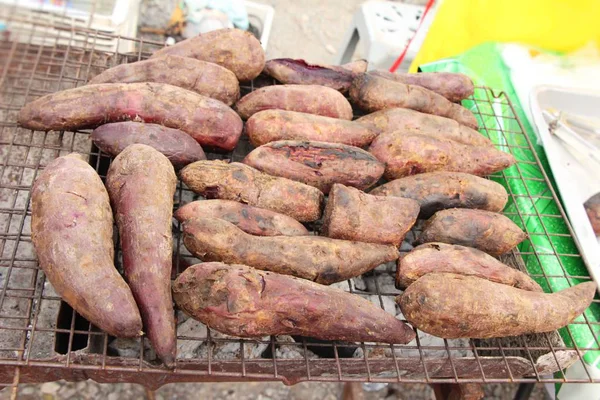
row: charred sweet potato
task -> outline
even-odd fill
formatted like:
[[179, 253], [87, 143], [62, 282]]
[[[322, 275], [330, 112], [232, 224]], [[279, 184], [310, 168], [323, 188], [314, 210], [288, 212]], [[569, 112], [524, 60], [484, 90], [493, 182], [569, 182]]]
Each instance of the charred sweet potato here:
[[277, 109], [302, 112], [312, 114], [320, 115], [347, 120], [351, 120], [353, 116], [352, 108], [350, 104], [342, 94], [335, 90], [327, 87], [315, 85], [274, 85], [260, 88], [244, 96], [236, 103], [235, 108], [238, 113], [243, 119], [247, 119], [257, 112], [272, 109]]
[[440, 242], [473, 247], [495, 256], [508, 252], [525, 239], [527, 236], [517, 225], [504, 215], [488, 211], [456, 208], [438, 211], [427, 221], [421, 234], [418, 239], [417, 243]]
[[180, 173], [181, 179], [192, 190], [210, 199], [222, 199], [238, 201], [249, 205], [267, 209], [289, 216], [301, 222], [314, 221], [321, 216], [322, 204], [324, 197], [323, 193], [316, 188], [284, 178], [274, 177], [241, 163], [229, 163], [216, 160], [214, 161], [198, 161], [187, 166]]
[[313, 142], [291, 141], [279, 141], [266, 144], [255, 149], [246, 156], [243, 162], [261, 171], [274, 176], [279, 176], [298, 181], [317, 188], [327, 195], [334, 183], [340, 183], [361, 189], [365, 189], [376, 183], [384, 172], [384, 165], [368, 152], [356, 147], [347, 145], [312, 141]]
[[514, 164], [516, 160], [512, 155], [488, 146], [470, 146], [458, 143], [451, 140], [439, 139], [418, 134], [400, 135], [393, 133], [385, 133], [376, 137], [369, 148], [369, 152], [386, 165], [385, 177], [389, 180], [426, 172], [442, 171], [455, 172], [462, 172], [480, 176], [485, 176], [502, 170]]
[[32, 187], [32, 214], [31, 225], [32, 239], [41, 268], [56, 291], [70, 306], [90, 322], [111, 335], [119, 337], [134, 337], [142, 334], [142, 320], [131, 291], [114, 266], [113, 227], [113, 217], [107, 192], [100, 178], [91, 166], [75, 153], [53, 160], [40, 174]]
[[88, 85], [46, 95], [27, 104], [18, 113], [18, 123], [25, 128], [44, 131], [53, 130], [73, 130], [96, 127], [105, 123], [132, 120], [140, 122], [156, 123], [184, 131], [195, 139], [200, 145], [231, 151], [237, 143], [241, 134], [243, 123], [237, 114], [221, 102], [172, 85], [157, 83], [109, 83], [105, 84]]
[[150, 124], [128, 121], [101, 125], [92, 132], [91, 137], [95, 145], [103, 151], [114, 157], [121, 153], [128, 146], [134, 144], [143, 144], [152, 147], [163, 154], [170, 160], [174, 167], [178, 169], [190, 163], [200, 160], [206, 159], [205, 153], [200, 145], [190, 136], [184, 132], [179, 130], [155, 124]]
[[477, 130], [478, 124], [474, 114], [460, 105], [451, 102], [441, 95], [419, 86], [408, 85], [369, 74], [360, 74], [354, 79], [349, 92], [353, 103], [365, 110], [370, 112], [390, 108], [400, 107], [453, 119], [462, 124]]
[[174, 55], [193, 58], [221, 65], [234, 73], [239, 81], [250, 81], [259, 75], [264, 68], [265, 60], [265, 55], [260, 43], [252, 33], [238, 29], [220, 29], [201, 34], [197, 36], [182, 41], [174, 45], [160, 49], [153, 54], [152, 58]]
[[508, 194], [502, 185], [490, 180], [464, 173], [439, 171], [435, 172], [418, 174], [394, 180], [372, 190], [370, 194], [378, 196], [391, 196], [409, 198], [417, 201], [420, 206], [420, 218], [426, 218], [443, 209], [454, 208], [461, 208], [480, 209], [495, 212], [503, 211], [508, 199]]
[[302, 59], [280, 58], [267, 61], [263, 72], [280, 82], [286, 84], [319, 85], [329, 87], [343, 93], [347, 92], [355, 76], [354, 72], [341, 66], [333, 66], [314, 64], [309, 63]]
[[223, 219], [233, 224], [245, 232], [253, 235], [266, 236], [301, 236], [309, 234], [308, 230], [300, 223], [291, 217], [268, 210], [243, 204], [236, 201], [214, 199], [216, 200], [209, 200], [195, 201], [187, 204], [177, 210], [174, 215], [180, 222], [185, 223], [187, 220], [199, 217], [207, 217]]
[[227, 263], [243, 263], [256, 268], [298, 277], [324, 284], [339, 282], [362, 274], [373, 269], [383, 263], [396, 260], [400, 256], [394, 246], [340, 240], [317, 236], [251, 236], [225, 220], [201, 217], [189, 220], [183, 225], [183, 241], [187, 249], [194, 255], [204, 261], [221, 261]]
[[273, 141], [284, 140], [294, 140], [317, 141], [333, 143], [340, 143], [360, 147], [370, 144], [377, 134], [374, 130], [369, 127], [350, 121], [317, 115], [298, 112], [281, 110], [265, 110], [254, 114], [246, 121], [245, 128], [251, 143], [257, 147]]
[[584, 203], [584, 207], [593, 229], [595, 234], [600, 237], [600, 192], [591, 197]]
[[409, 286], [422, 276], [432, 273], [449, 273], [472, 276], [530, 291], [543, 292], [542, 288], [531, 278], [526, 274], [514, 268], [509, 267], [488, 254], [473, 248], [456, 245], [452, 245], [441, 243], [426, 243], [415, 248], [398, 261], [398, 266], [396, 276], [396, 284], [398, 288], [403, 289]]
[[591, 303], [596, 291], [596, 284], [592, 282], [583, 283], [556, 293], [548, 294], [520, 289], [476, 277], [445, 273], [432, 273], [424, 276], [411, 285], [396, 299], [406, 319], [416, 327], [425, 332], [443, 338], [490, 338], [549, 332], [567, 325], [584, 312]]
[[367, 300], [356, 295], [301, 279], [257, 270], [241, 265], [228, 265], [220, 263], [204, 263], [190, 267], [178, 277], [173, 286], [174, 298], [179, 307], [194, 318], [214, 329], [225, 334], [242, 337], [259, 337], [273, 335], [301, 335], [320, 339], [359, 342], [363, 341], [406, 344], [415, 338], [415, 333], [410, 327]]
[[374, 243], [400, 245], [406, 234], [415, 223], [419, 212], [419, 206], [417, 202], [411, 199], [405, 199], [397, 197], [389, 197], [375, 196], [364, 193], [354, 188], [344, 186], [340, 184], [333, 184], [324, 213], [322, 231], [324, 235], [332, 238]]

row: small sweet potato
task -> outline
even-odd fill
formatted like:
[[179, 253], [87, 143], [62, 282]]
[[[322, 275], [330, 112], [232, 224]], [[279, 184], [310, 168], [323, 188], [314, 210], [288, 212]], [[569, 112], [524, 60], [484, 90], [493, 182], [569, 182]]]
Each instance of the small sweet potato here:
[[393, 133], [384, 133], [375, 138], [368, 151], [386, 165], [385, 177], [389, 180], [426, 172], [440, 171], [457, 172], [462, 172], [480, 176], [486, 176], [512, 166], [516, 161], [512, 155], [501, 151], [489, 146], [471, 146], [458, 143], [451, 140], [439, 139], [418, 134], [400, 135]]
[[226, 334], [241, 337], [259, 337], [273, 335], [301, 335], [320, 339], [359, 342], [363, 341], [406, 344], [415, 338], [415, 333], [410, 327], [367, 300], [356, 295], [301, 279], [258, 270], [242, 265], [228, 265], [220, 263], [204, 263], [190, 267], [178, 277], [173, 286], [174, 297], [177, 304], [182, 310], [211, 328]]
[[238, 100], [240, 94], [239, 83], [234, 73], [229, 70], [214, 63], [173, 55], [125, 64], [120, 64], [101, 73], [89, 81], [90, 84], [109, 83], [126, 83], [149, 82], [164, 83], [183, 88], [220, 101], [230, 106]]
[[366, 72], [368, 67], [368, 63], [367, 60], [363, 59], [359, 59], [345, 64], [340, 65], [340, 67], [350, 71], [357, 74]]
[[201, 145], [229, 151], [235, 147], [241, 134], [243, 123], [237, 114], [221, 102], [172, 85], [157, 83], [105, 83], [107, 84], [88, 85], [46, 95], [25, 105], [18, 114], [18, 121], [21, 126], [29, 129], [45, 131], [52, 130], [72, 130], [93, 128], [106, 123], [132, 120], [140, 122], [157, 123], [168, 127], [182, 130], [191, 136]]
[[376, 69], [368, 72], [369, 74], [405, 84], [419, 86], [423, 87], [436, 93], [446, 98], [452, 102], [458, 102], [467, 98], [474, 94], [474, 86], [472, 80], [466, 75], [459, 73], [438, 72], [420, 73], [392, 73], [388, 71]]
[[383, 263], [396, 260], [400, 254], [394, 246], [340, 240], [317, 236], [254, 236], [246, 233], [227, 221], [220, 219], [201, 217], [189, 220], [183, 225], [183, 241], [187, 249], [195, 256], [204, 261], [221, 261], [227, 263], [242, 263], [256, 268], [298, 277], [324, 284], [330, 284], [358, 276], [373, 269]]
[[540, 285], [526, 274], [514, 268], [509, 267], [486, 253], [473, 248], [456, 245], [452, 245], [441, 243], [427, 243], [416, 247], [402, 258], [398, 260], [398, 266], [396, 276], [396, 284], [398, 288], [404, 289], [426, 274], [433, 273], [449, 273], [472, 276], [530, 291], [544, 292]]
[[453, 119], [462, 124], [477, 130], [478, 124], [476, 118], [470, 111], [460, 105], [451, 102], [441, 95], [419, 86], [408, 85], [368, 74], [359, 74], [354, 80], [350, 89], [350, 96], [354, 104], [367, 111], [371, 112], [388, 108], [400, 107]]
[[480, 209], [495, 212], [499, 212], [503, 210], [508, 200], [508, 194], [503, 186], [496, 182], [466, 173], [437, 171], [409, 176], [394, 180], [372, 190], [370, 194], [378, 196], [391, 196], [409, 198], [417, 201], [420, 206], [420, 218], [426, 218], [443, 209], [454, 208], [461, 208]]
[[273, 109], [278, 109], [308, 113], [342, 119], [351, 120], [353, 116], [352, 108], [349, 102], [342, 94], [335, 90], [327, 87], [315, 85], [274, 85], [260, 88], [244, 96], [236, 103], [235, 108], [238, 113], [243, 119], [247, 119], [259, 111]]
[[304, 60], [300, 59], [280, 58], [267, 61], [263, 72], [280, 82], [286, 84], [319, 85], [329, 87], [343, 93], [347, 92], [355, 76], [354, 72], [341, 66], [334, 66], [314, 64], [308, 63]]
[[368, 152], [356, 147], [340, 144], [320, 142], [286, 141], [279, 141], [266, 144], [257, 148], [248, 154], [242, 162], [270, 175], [279, 176], [298, 181], [317, 188], [327, 195], [334, 183], [340, 183], [361, 189], [365, 189], [376, 183], [384, 172], [384, 165]]
[[234, 73], [239, 81], [250, 81], [259, 75], [264, 68], [265, 60], [265, 55], [260, 43], [252, 33], [238, 29], [220, 29], [200, 34], [200, 35], [182, 41], [174, 45], [160, 49], [153, 54], [152, 58], [174, 55], [193, 58], [221, 65]]
[[600, 236], [600, 192], [591, 197], [584, 203], [584, 207], [593, 229], [594, 233], [598, 236]]
[[354, 188], [344, 186], [340, 184], [334, 184], [328, 198], [324, 213], [322, 231], [324, 235], [332, 238], [374, 243], [400, 245], [406, 234], [415, 223], [419, 212], [419, 206], [417, 202], [411, 199], [405, 199], [397, 197], [389, 197], [375, 196], [364, 193]]
[[291, 217], [268, 210], [243, 204], [236, 201], [214, 199], [216, 200], [209, 200], [195, 201], [187, 204], [177, 210], [174, 215], [180, 222], [185, 223], [187, 220], [199, 217], [207, 217], [223, 219], [233, 224], [245, 232], [253, 235], [264, 236], [298, 236], [309, 235], [308, 230], [300, 223]]
[[592, 282], [583, 283], [556, 293], [548, 294], [520, 289], [476, 277], [445, 273], [432, 273], [424, 276], [411, 285], [396, 299], [406, 319], [419, 329], [427, 333], [443, 338], [490, 338], [549, 332], [566, 326], [582, 313], [591, 303], [596, 291], [596, 284]]
[[178, 169], [190, 163], [200, 160], [206, 159], [205, 153], [200, 145], [190, 136], [184, 132], [177, 129], [169, 128], [161, 125], [140, 123], [138, 122], [128, 121], [101, 125], [92, 132], [91, 137], [95, 145], [103, 151], [114, 157], [121, 153], [128, 146], [134, 144], [143, 144], [152, 147], [163, 154], [170, 160], [174, 167]]
[[200, 194], [209, 199], [222, 199], [238, 201], [249, 205], [267, 209], [289, 216], [299, 221], [304, 222], [317, 220], [321, 215], [321, 209], [324, 197], [323, 193], [316, 188], [284, 178], [274, 177], [241, 163], [229, 163], [222, 161], [216, 160], [212, 161], [199, 161], [186, 166], [180, 173], [182, 181], [193, 191]]
[[517, 225], [504, 215], [487, 211], [455, 208], [439, 211], [434, 214], [426, 223], [421, 234], [418, 239], [417, 243], [440, 242], [473, 247], [495, 256], [508, 252], [525, 239], [527, 236]]
[[72, 308], [97, 327], [111, 335], [119, 337], [135, 337], [142, 334], [142, 322], [139, 311], [131, 291], [114, 266], [113, 227], [113, 217], [107, 192], [96, 171], [76, 153], [53, 160], [40, 174], [32, 187], [32, 212], [31, 225], [32, 239], [41, 268], [56, 291]]
[[368, 126], [378, 134], [390, 132], [395, 132], [399, 134], [411, 134], [415, 133], [442, 139], [449, 139], [464, 144], [482, 146], [492, 146], [492, 142], [487, 138], [475, 130], [463, 125], [452, 119], [416, 111], [404, 108], [390, 108], [371, 113], [356, 120], [355, 122]]
[[317, 115], [298, 112], [281, 110], [266, 110], [255, 113], [246, 121], [245, 128], [251, 143], [257, 147], [273, 141], [284, 140], [294, 140], [317, 141], [333, 143], [340, 143], [360, 147], [370, 144], [377, 134], [374, 130], [369, 127], [350, 121]]

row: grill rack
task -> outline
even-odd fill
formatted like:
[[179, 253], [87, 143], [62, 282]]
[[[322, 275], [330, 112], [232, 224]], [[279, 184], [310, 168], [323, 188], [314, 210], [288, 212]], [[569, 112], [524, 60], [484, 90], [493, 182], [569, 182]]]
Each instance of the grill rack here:
[[[173, 371], [145, 360], [143, 343], [138, 357], [113, 357], [108, 350], [110, 338], [78, 317], [53, 291], [38, 268], [30, 236], [30, 191], [35, 175], [54, 158], [75, 151], [88, 156], [91, 164], [103, 177], [111, 159], [90, 144], [89, 130], [70, 132], [39, 132], [18, 128], [15, 117], [22, 105], [41, 95], [85, 84], [89, 77], [115, 65], [147, 58], [161, 43], [117, 36], [116, 41], [132, 41], [137, 51], [133, 53], [107, 53], [96, 49], [97, 39], [114, 36], [92, 30], [75, 28], [47, 31], [48, 25], [34, 25], [28, 36], [10, 37], [0, 43], [0, 196], [0, 383], [4, 385], [65, 379], [72, 380], [94, 379], [99, 382], [136, 382], [153, 389], [170, 382], [197, 381], [255, 381], [280, 380], [289, 385], [303, 380], [407, 383], [598, 382], [585, 367], [586, 377], [569, 379], [560, 371], [553, 378], [546, 375], [582, 359], [586, 351], [600, 351], [598, 315], [590, 310], [562, 333], [569, 344], [564, 344], [556, 333], [544, 334], [534, 340], [530, 337], [520, 337], [516, 346], [503, 340], [471, 341], [462, 347], [445, 340], [443, 346], [409, 345], [357, 344], [363, 351], [363, 358], [341, 358], [340, 352], [351, 345], [337, 342], [316, 344], [305, 340], [284, 344], [297, 347], [304, 357], [294, 359], [277, 359], [275, 350], [279, 343], [276, 337], [260, 340], [215, 337], [215, 332], [208, 328], [206, 337], [178, 336], [178, 340], [201, 340], [209, 342], [206, 358], [178, 360]], [[525, 266], [545, 290], [589, 280], [568, 220], [512, 105], [505, 94], [478, 87], [473, 97], [465, 102], [480, 120], [481, 131], [503, 150], [511, 152], [518, 160], [517, 165], [490, 177], [506, 185], [510, 201], [504, 213], [526, 230], [530, 236], [511, 257], [515, 266]], [[360, 290], [351, 279], [347, 291], [361, 295], [375, 295], [383, 308], [384, 298], [397, 295], [401, 291], [381, 292], [379, 278], [391, 273], [378, 267], [374, 272], [375, 291]], [[174, 269], [179, 271], [194, 260], [181, 244], [179, 225], [174, 225], [175, 248]], [[218, 343], [239, 343], [240, 359], [217, 360], [212, 357], [212, 346]], [[255, 343], [270, 346], [273, 358], [246, 359], [244, 348]], [[594, 340], [587, 348], [575, 345], [572, 330], [579, 325], [589, 328]], [[208, 154], [209, 158], [241, 159], [250, 147], [246, 139], [230, 154]], [[332, 349], [333, 358], [309, 358], [307, 349], [312, 346]], [[53, 308], [58, 316], [58, 325], [39, 319], [45, 306]], [[176, 205], [196, 196], [178, 182]], [[60, 355], [43, 351], [56, 337], [66, 351]], [[271, 82], [261, 78], [242, 87], [242, 95]], [[557, 222], [530, 229], [530, 218]], [[545, 369], [532, 354], [546, 354], [550, 367]], [[419, 357], [397, 357], [396, 350], [413, 350]], [[554, 238], [569, 238], [574, 245], [556, 244]], [[559, 268], [550, 273], [543, 267], [550, 260]], [[473, 357], [457, 357], [456, 352], [473, 351]], [[534, 242], [541, 239], [550, 244], [541, 250]], [[83, 337], [88, 346], [87, 351], [78, 350]], [[535, 184], [545, 187], [540, 193], [531, 191]], [[430, 353], [442, 351], [446, 356], [431, 358]], [[530, 209], [523, 212], [522, 201], [531, 203]], [[515, 188], [515, 183], [525, 189], [525, 194]], [[597, 312], [599, 300], [594, 300], [593, 306]], [[380, 356], [389, 349], [389, 357]]]

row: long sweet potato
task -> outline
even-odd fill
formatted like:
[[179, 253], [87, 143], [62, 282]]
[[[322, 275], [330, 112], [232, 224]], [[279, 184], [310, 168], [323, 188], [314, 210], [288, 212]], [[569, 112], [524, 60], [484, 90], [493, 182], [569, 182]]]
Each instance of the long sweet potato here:
[[418, 174], [394, 180], [372, 190], [370, 194], [378, 196], [391, 196], [409, 198], [417, 201], [420, 206], [420, 218], [426, 218], [443, 209], [454, 208], [463, 208], [480, 209], [495, 212], [499, 212], [503, 210], [508, 200], [508, 194], [503, 186], [493, 181], [465, 173], [440, 171], [436, 172]]
[[18, 123], [25, 128], [44, 131], [53, 130], [72, 130], [93, 128], [106, 123], [133, 120], [140, 122], [156, 123], [184, 131], [195, 139], [200, 145], [231, 151], [237, 143], [241, 134], [243, 123], [237, 114], [221, 102], [172, 85], [157, 83], [109, 83], [105, 84], [88, 85], [46, 95], [27, 104], [18, 113]]
[[244, 164], [238, 163], [229, 163], [216, 160], [214, 161], [198, 161], [187, 166], [180, 173], [181, 180], [192, 190], [210, 199], [222, 199], [238, 201], [249, 205], [267, 209], [289, 216], [301, 222], [313, 221], [320, 218], [324, 196], [322, 192], [313, 187], [284, 178], [273, 177]]
[[368, 152], [356, 147], [340, 144], [320, 142], [284, 141], [278, 141], [266, 144], [255, 149], [246, 156], [243, 162], [261, 171], [274, 176], [279, 176], [301, 182], [319, 189], [325, 194], [329, 193], [334, 183], [340, 183], [361, 189], [365, 189], [376, 183], [384, 172], [384, 165]]
[[176, 345], [175, 322], [170, 283], [172, 264], [172, 237], [171, 230], [173, 201], [177, 180], [173, 167], [167, 158], [159, 152], [148, 146], [141, 144], [130, 145], [114, 159], [107, 173], [106, 184], [114, 211], [123, 253], [123, 265], [126, 278], [139, 307], [148, 337], [160, 359], [168, 366], [172, 366], [175, 360]]
[[517, 225], [504, 215], [488, 211], [456, 208], [438, 211], [426, 223], [416, 243], [440, 242], [473, 247], [495, 256], [508, 252], [525, 239], [527, 236]]
[[353, 80], [356, 74], [350, 70], [340, 66], [322, 65], [309, 63], [302, 59], [281, 58], [269, 60], [266, 63], [263, 72], [282, 83], [287, 84], [318, 85], [329, 87], [343, 93], [348, 91]]
[[221, 261], [227, 263], [241, 263], [260, 269], [295, 276], [324, 284], [329, 284], [345, 280], [365, 273], [383, 263], [396, 260], [400, 254], [394, 246], [347, 241], [315, 236], [272, 236], [266, 237], [249, 235], [225, 220], [201, 217], [189, 220], [183, 226], [183, 241], [187, 249], [195, 256], [205, 261]]
[[396, 299], [406, 319], [419, 329], [427, 333], [443, 338], [490, 338], [549, 332], [567, 325], [584, 312], [591, 303], [596, 291], [596, 284], [592, 282], [583, 283], [556, 293], [548, 294], [520, 289], [476, 277], [444, 273], [432, 273], [424, 276], [408, 287], [404, 293]]
[[174, 298], [179, 307], [194, 318], [214, 329], [225, 334], [244, 337], [257, 337], [273, 335], [301, 335], [320, 339], [359, 342], [363, 341], [406, 344], [415, 338], [415, 333], [409, 326], [370, 302], [356, 295], [301, 279], [257, 270], [241, 265], [228, 265], [220, 263], [204, 263], [190, 267], [178, 277], [173, 286]]
[[161, 57], [168, 55], [176, 55], [211, 62], [222, 66], [233, 72], [239, 81], [250, 81], [259, 75], [264, 68], [265, 60], [265, 55], [260, 43], [252, 33], [238, 29], [220, 29], [200, 34], [195, 37], [190, 38], [171, 46], [160, 49], [153, 54], [152, 58]]
[[131, 291], [114, 266], [113, 227], [113, 218], [107, 192], [99, 176], [78, 154], [71, 154], [52, 161], [40, 174], [33, 185], [32, 194], [32, 215], [31, 224], [32, 240], [42, 269], [58, 294], [74, 309], [94, 325], [113, 336], [122, 337], [133, 337], [141, 335], [142, 321]]
[[268, 210], [243, 204], [236, 201], [214, 199], [216, 200], [209, 200], [195, 201], [187, 204], [177, 210], [174, 215], [180, 222], [185, 223], [187, 220], [199, 217], [207, 217], [223, 219], [233, 224], [245, 232], [250, 234], [262, 236], [298, 236], [309, 235], [308, 230], [300, 223], [291, 217]]
[[452, 245], [441, 243], [428, 243], [418, 246], [399, 260], [396, 276], [396, 284], [398, 288], [403, 289], [411, 285], [418, 279], [430, 273], [449, 273], [472, 276], [530, 291], [543, 292], [539, 284], [526, 274], [514, 268], [509, 267], [488, 254], [473, 248], [456, 245]]

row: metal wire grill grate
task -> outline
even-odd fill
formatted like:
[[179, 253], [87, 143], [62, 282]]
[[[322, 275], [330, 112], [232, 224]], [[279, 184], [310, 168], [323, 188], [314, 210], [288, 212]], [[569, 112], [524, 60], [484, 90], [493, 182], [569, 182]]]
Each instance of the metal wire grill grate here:
[[[150, 359], [149, 350], [139, 338], [137, 354], [116, 356], [111, 349], [112, 338], [94, 328], [60, 300], [37, 265], [30, 232], [30, 190], [36, 174], [54, 158], [75, 151], [85, 155], [103, 178], [111, 159], [91, 145], [89, 131], [63, 132], [38, 132], [19, 128], [16, 123], [17, 111], [27, 102], [41, 95], [82, 85], [92, 76], [115, 65], [147, 58], [161, 44], [121, 37], [117, 41], [132, 41], [138, 51], [128, 54], [99, 52], [95, 46], [98, 39], [109, 35], [86, 29], [66, 29], [48, 34], [43, 25], [35, 25], [27, 40], [10, 38], [0, 43], [0, 222], [0, 383], [12, 384], [16, 370], [20, 382], [50, 381], [63, 378], [74, 380], [90, 378], [102, 382], [124, 381], [141, 383], [152, 388], [176, 381], [281, 380], [289, 384], [303, 380], [326, 381], [415, 382], [439, 383], [540, 381], [545, 382], [595, 382], [590, 373], [580, 379], [567, 379], [564, 374], [551, 375], [589, 354], [600, 351], [597, 299], [585, 315], [563, 331], [505, 339], [483, 340], [440, 340], [420, 332], [416, 342], [405, 345], [386, 345], [367, 343], [316, 342], [307, 338], [268, 337], [252, 340], [227, 337], [209, 329], [199, 332], [178, 332], [178, 345], [202, 342], [204, 347], [189, 358], [178, 357], [176, 368], [170, 371]], [[481, 131], [500, 148], [513, 154], [519, 160], [517, 165], [491, 177], [507, 187], [510, 197], [505, 213], [529, 233], [529, 239], [503, 261], [529, 272], [549, 293], [589, 279], [568, 222], [535, 152], [507, 97], [484, 88], [477, 88], [473, 98], [464, 103], [479, 117]], [[394, 266], [382, 266], [361, 278], [344, 282], [341, 288], [369, 299], [388, 311], [398, 313], [392, 299], [401, 292], [392, 287]], [[181, 243], [179, 226], [174, 220], [174, 275], [198, 261], [189, 254]], [[208, 154], [209, 158], [228, 158], [239, 162], [251, 147], [245, 138], [231, 154]], [[179, 182], [174, 207], [199, 198]], [[272, 81], [260, 78], [242, 87], [242, 95]], [[587, 346], [578, 346], [575, 337], [584, 334], [592, 338]], [[234, 349], [225, 359], [218, 349], [224, 346]], [[120, 266], [121, 255], [117, 247], [115, 265]], [[289, 351], [284, 359], [280, 350], [285, 346]]]

